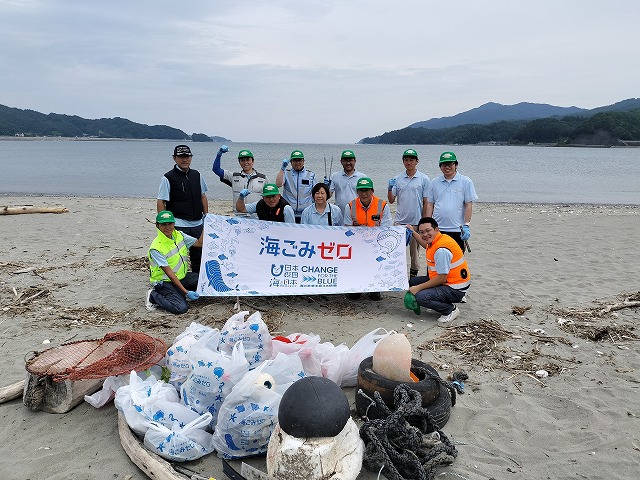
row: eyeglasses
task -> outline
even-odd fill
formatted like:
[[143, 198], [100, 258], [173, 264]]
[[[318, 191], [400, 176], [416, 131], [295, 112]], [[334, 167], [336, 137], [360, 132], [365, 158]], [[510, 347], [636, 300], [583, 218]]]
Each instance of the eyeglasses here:
[[440, 168], [446, 168], [451, 167], [455, 165], [455, 162], [444, 162], [439, 164]]
[[243, 158], [239, 158], [239, 162], [244, 162], [253, 160], [253, 158], [251, 157], [241, 157]]

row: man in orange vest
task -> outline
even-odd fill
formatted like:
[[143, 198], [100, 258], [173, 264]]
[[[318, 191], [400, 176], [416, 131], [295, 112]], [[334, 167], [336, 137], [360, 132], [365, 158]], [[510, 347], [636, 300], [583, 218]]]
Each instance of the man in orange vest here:
[[344, 226], [367, 226], [371, 227], [378, 226], [392, 226], [392, 220], [389, 208], [387, 202], [374, 195], [373, 181], [367, 177], [358, 178], [356, 185], [356, 190], [358, 197], [347, 204], [344, 209]]
[[[356, 190], [358, 197], [347, 204], [344, 209], [344, 226], [364, 226], [369, 227], [388, 226], [392, 226], [392, 220], [389, 208], [387, 202], [374, 195], [373, 181], [367, 177], [360, 177], [356, 184]], [[372, 300], [381, 300], [381, 296], [380, 292], [370, 292], [368, 297]], [[356, 299], [360, 297], [361, 293], [349, 293], [345, 295], [351, 299]]]
[[459, 315], [460, 311], [455, 304], [460, 303], [470, 285], [470, 272], [463, 252], [456, 241], [449, 236], [440, 232], [436, 221], [430, 217], [424, 217], [419, 221], [417, 232], [411, 225], [407, 225], [408, 229], [412, 230], [414, 238], [426, 249], [427, 271], [428, 276], [422, 276], [410, 278], [409, 285], [409, 293], [415, 296], [418, 308], [409, 307], [405, 298], [405, 305], [419, 314], [419, 305], [429, 308], [441, 314], [437, 321], [443, 323], [452, 321]]

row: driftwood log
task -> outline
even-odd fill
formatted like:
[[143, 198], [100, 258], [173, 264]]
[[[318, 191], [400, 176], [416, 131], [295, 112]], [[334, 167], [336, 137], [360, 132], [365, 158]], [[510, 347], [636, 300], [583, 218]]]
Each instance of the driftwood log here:
[[91, 395], [101, 388], [105, 379], [71, 380], [67, 380], [54, 382], [51, 376], [38, 376], [27, 372], [27, 378], [24, 385], [23, 400], [24, 405], [30, 409], [36, 411], [41, 410], [50, 413], [66, 413], [83, 401], [85, 395]]
[[134, 464], [138, 466], [149, 478], [156, 480], [183, 480], [184, 477], [176, 473], [171, 464], [155, 454], [146, 449], [131, 430], [123, 414], [118, 411], [118, 429], [121, 443], [124, 450]]
[[44, 207], [39, 207], [27, 205], [22, 206], [0, 206], [0, 215], [30, 214], [31, 213], [67, 213], [68, 209], [64, 206]]
[[0, 404], [18, 398], [23, 395], [24, 388], [25, 384], [25, 380], [22, 380], [13, 384], [0, 388]]

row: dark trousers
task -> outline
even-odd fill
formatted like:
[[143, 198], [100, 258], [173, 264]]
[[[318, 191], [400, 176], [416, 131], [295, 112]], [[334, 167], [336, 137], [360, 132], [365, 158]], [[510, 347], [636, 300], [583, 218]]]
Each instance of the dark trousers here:
[[[150, 296], [151, 300], [161, 308], [175, 314], [182, 314], [187, 312], [188, 308], [188, 304], [184, 293], [170, 281], [167, 281], [155, 286]], [[199, 274], [192, 272], [188, 272], [181, 282], [186, 289], [195, 291], [197, 288]]]
[[[440, 314], [447, 315], [455, 309], [455, 303], [459, 303], [464, 296], [466, 291], [457, 290], [452, 288], [447, 285], [440, 285], [435, 287], [429, 288], [422, 290], [415, 295], [417, 303], [421, 306], [434, 310]], [[415, 286], [427, 282], [430, 277], [424, 276], [414, 277], [409, 279], [409, 286]]]
[[[198, 247], [191, 247], [189, 250], [189, 254], [191, 266], [191, 270], [196, 273], [200, 272], [200, 268], [202, 253], [202, 248]], [[178, 230], [188, 235], [198, 239], [202, 233], [203, 229], [203, 225], [195, 227], [174, 227]]]
[[441, 229], [441, 233], [443, 233], [453, 238], [460, 247], [464, 254], [465, 248], [464, 241], [460, 239], [461, 235], [460, 231], [455, 232], [443, 231]]

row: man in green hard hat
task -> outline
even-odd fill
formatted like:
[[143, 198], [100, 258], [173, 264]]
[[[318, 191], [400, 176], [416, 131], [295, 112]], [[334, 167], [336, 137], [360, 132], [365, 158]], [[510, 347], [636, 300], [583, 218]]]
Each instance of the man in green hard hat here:
[[356, 170], [356, 156], [353, 150], [346, 149], [342, 152], [340, 161], [344, 171], [340, 171], [332, 173], [329, 182], [329, 186], [331, 194], [335, 194], [334, 201], [337, 206], [344, 212], [345, 206], [351, 201], [357, 197], [356, 184], [359, 179], [368, 175]]
[[188, 271], [188, 253], [191, 248], [201, 248], [203, 243], [203, 232], [197, 239], [175, 228], [175, 217], [171, 211], [163, 210], [156, 215], [156, 224], [157, 234], [148, 251], [151, 287], [146, 296], [146, 308], [150, 311], [154, 311], [159, 307], [175, 314], [185, 313], [188, 309], [187, 300], [196, 300], [200, 295], [196, 292], [198, 284], [198, 273]]
[[283, 199], [276, 184], [270, 183], [264, 186], [262, 194], [262, 199], [256, 202], [249, 203], [245, 203], [245, 199], [250, 193], [248, 189], [244, 189], [240, 192], [236, 205], [237, 211], [243, 213], [245, 212], [257, 215], [258, 219], [269, 221], [289, 223], [295, 223], [294, 211], [287, 201]]
[[232, 187], [233, 197], [233, 205], [234, 213], [238, 213], [236, 205], [240, 191], [247, 189], [251, 192], [245, 200], [250, 203], [259, 201], [264, 187], [269, 181], [266, 175], [260, 173], [254, 169], [254, 155], [250, 150], [246, 149], [239, 150], [238, 159], [240, 171], [236, 171], [226, 170], [221, 168], [221, 158], [224, 153], [228, 152], [228, 146], [222, 145], [218, 151], [211, 170], [219, 177], [221, 182], [226, 184]]
[[478, 199], [472, 180], [457, 171], [458, 165], [457, 155], [453, 152], [448, 151], [442, 153], [439, 158], [439, 166], [442, 174], [431, 181], [427, 202], [425, 216], [434, 218], [438, 224], [440, 232], [447, 234], [456, 240], [463, 252], [465, 251], [465, 241], [471, 237], [470, 225], [472, 214], [473, 202]]

